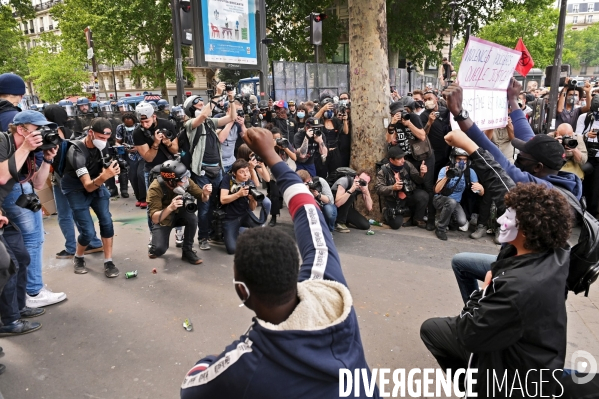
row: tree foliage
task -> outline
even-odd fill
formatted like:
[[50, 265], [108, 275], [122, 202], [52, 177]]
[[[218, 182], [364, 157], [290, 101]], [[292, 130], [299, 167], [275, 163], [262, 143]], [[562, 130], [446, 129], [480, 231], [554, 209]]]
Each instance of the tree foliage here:
[[575, 67], [580, 67], [581, 65], [594, 66], [599, 65], [599, 24], [596, 23], [583, 30], [577, 30], [575, 31], [568, 29], [565, 35], [564, 42], [564, 49], [568, 49], [570, 52], [562, 57], [564, 63], [568, 63]]
[[30, 73], [26, 78], [32, 80], [34, 84], [39, 97], [49, 102], [56, 102], [69, 96], [82, 94], [82, 84], [90, 82], [90, 75], [84, 66], [84, 59], [69, 51], [52, 52], [58, 45], [59, 38], [51, 33], [45, 33], [40, 39], [40, 44], [32, 49], [28, 58], [28, 62]]
[[241, 79], [257, 76], [260, 72], [256, 70], [238, 69], [220, 69], [218, 73], [218, 80], [226, 82], [237, 83]]
[[[323, 12], [334, 4], [334, 0], [307, 0], [303, 1], [289, 0], [266, 0], [267, 22], [268, 36], [273, 39], [273, 44], [269, 46], [269, 60], [280, 60], [304, 62], [312, 62], [314, 58], [314, 47], [306, 39], [310, 34], [304, 30], [309, 26], [305, 18], [312, 12]], [[328, 15], [323, 22], [323, 49], [326, 56], [330, 57], [336, 54], [339, 40], [344, 31], [337, 15]]]
[[8, 6], [4, 5], [0, 5], [0, 36], [3, 40], [0, 40], [0, 73], [11, 72], [15, 73], [21, 76], [26, 76], [28, 72], [26, 58], [27, 54], [24, 46], [22, 46], [24, 38], [19, 26], [12, 14], [12, 9]]
[[[63, 48], [74, 53], [79, 57], [85, 56], [87, 50], [84, 29], [88, 26], [92, 29], [96, 59], [99, 64], [120, 65], [126, 61], [132, 64], [131, 79], [143, 81], [149, 85], [161, 87], [163, 96], [166, 96], [166, 80], [175, 81], [175, 66], [172, 41], [171, 11], [168, 0], [65, 0], [65, 2], [56, 6], [52, 10], [53, 17], [58, 20], [62, 34]], [[192, 80], [193, 76], [184, 69], [187, 79]], [[188, 54], [188, 48], [182, 47], [183, 57]]]

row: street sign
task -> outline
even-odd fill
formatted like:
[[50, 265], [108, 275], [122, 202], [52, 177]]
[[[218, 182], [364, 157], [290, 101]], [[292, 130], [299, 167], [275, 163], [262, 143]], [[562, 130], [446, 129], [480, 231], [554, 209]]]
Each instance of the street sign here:
[[87, 59], [92, 59], [94, 56], [94, 52], [92, 47], [90, 47], [89, 49], [88, 47], [87, 54]]

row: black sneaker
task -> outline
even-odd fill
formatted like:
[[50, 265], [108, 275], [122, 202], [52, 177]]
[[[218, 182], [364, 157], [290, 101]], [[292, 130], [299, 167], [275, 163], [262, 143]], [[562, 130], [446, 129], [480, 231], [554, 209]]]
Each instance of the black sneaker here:
[[95, 247], [90, 246], [92, 245], [88, 245], [85, 250], [84, 253], [85, 255], [95, 253], [104, 251], [103, 250], [103, 246]]
[[182, 260], [189, 262], [191, 264], [198, 265], [196, 264], [200, 264], [204, 261], [202, 259], [198, 257], [196, 251], [190, 250], [183, 250], [182, 255]]
[[111, 278], [117, 277], [120, 273], [118, 269], [114, 264], [112, 261], [109, 261], [104, 263], [105, 271], [105, 275], [106, 277]]
[[62, 250], [62, 251], [56, 254], [56, 258], [59, 259], [71, 259], [74, 257], [74, 253], [70, 253], [65, 250]]
[[33, 308], [25, 306], [24, 308], [20, 310], [20, 314], [21, 318], [31, 318], [43, 315], [45, 313], [45, 309], [41, 308]]
[[277, 217], [276, 216], [272, 216], [270, 222], [269, 221], [269, 226], [272, 227], [276, 226], [277, 221]]
[[121, 197], [124, 198], [128, 198], [130, 197], [128, 192], [121, 192]]
[[42, 325], [37, 322], [32, 322], [25, 320], [18, 320], [13, 323], [0, 327], [0, 337], [6, 336], [21, 335], [29, 333], [40, 329]]
[[83, 257], [79, 258], [81, 257], [74, 256], [73, 258], [74, 268], [74, 273], [77, 274], [84, 274], [88, 273], [88, 271], [85, 266], [87, 266]]
[[447, 241], [447, 237], [446, 232], [438, 229], [436, 229], [435, 232], [436, 236], [441, 240]]

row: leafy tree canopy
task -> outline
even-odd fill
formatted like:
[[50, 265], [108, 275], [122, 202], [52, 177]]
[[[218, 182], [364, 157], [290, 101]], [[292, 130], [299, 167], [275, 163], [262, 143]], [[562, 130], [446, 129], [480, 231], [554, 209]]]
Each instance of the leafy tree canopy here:
[[28, 75], [26, 58], [27, 54], [24, 46], [22, 46], [24, 38], [18, 24], [12, 14], [12, 9], [6, 5], [0, 5], [0, 36], [2, 39], [0, 42], [0, 73], [12, 72], [22, 76]]

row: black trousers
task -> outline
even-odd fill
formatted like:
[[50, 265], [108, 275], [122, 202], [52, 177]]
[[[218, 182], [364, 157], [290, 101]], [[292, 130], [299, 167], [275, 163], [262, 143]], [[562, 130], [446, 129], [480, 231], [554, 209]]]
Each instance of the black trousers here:
[[587, 207], [589, 211], [594, 216], [598, 214], [599, 200], [599, 158], [589, 156], [588, 161], [593, 167], [593, 172], [589, 175], [587, 175], [583, 181], [584, 194], [586, 198], [587, 202]]
[[[434, 220], [436, 213], [436, 209], [433, 203], [434, 192], [434, 188], [436, 181], [436, 176], [434, 175], [435, 161], [435, 156], [433, 152], [426, 161], [424, 161], [427, 168], [427, 172], [424, 177], [424, 182], [421, 187], [427, 192], [429, 196], [427, 206], [427, 210], [429, 221]], [[417, 169], [415, 170], [420, 170], [421, 164], [422, 166], [422, 161], [417, 161], [410, 155], [408, 155], [404, 158], [413, 165]]]
[[[426, 191], [417, 188], [404, 200], [404, 204], [410, 209], [413, 220], [417, 222], [422, 221], [426, 211], [428, 203], [428, 194]], [[402, 215], [397, 215], [392, 219], [386, 216], [385, 215], [384, 220], [385, 224], [389, 225], [392, 229], [396, 230], [402, 227], [404, 218]]]
[[152, 229], [152, 242], [149, 252], [154, 255], [159, 256], [163, 255], [169, 247], [170, 233], [174, 227], [184, 227], [183, 251], [192, 250], [195, 231], [196, 231], [198, 222], [196, 214], [188, 212], [181, 208], [176, 212], [178, 213], [173, 214], [174, 221], [171, 226], [164, 226], [157, 224], [153, 224]]
[[[355, 191], [346, 202], [342, 206], [338, 207], [338, 213], [336, 223], [347, 224], [352, 225], [358, 229], [363, 230], [368, 230], [370, 227], [368, 220], [355, 209], [354, 204], [359, 193]], [[334, 196], [337, 194], [333, 192]]]
[[268, 185], [267, 189], [268, 197], [271, 201], [271, 205], [270, 216], [278, 216], [283, 206], [283, 197], [280, 192], [279, 188], [275, 180], [271, 179]]
[[[124, 171], [119, 174], [119, 180], [120, 192], [123, 193], [128, 193], [128, 174]], [[108, 188], [111, 192], [117, 189], [116, 185], [116, 181], [114, 177], [111, 178], [105, 181], [105, 183]]]

